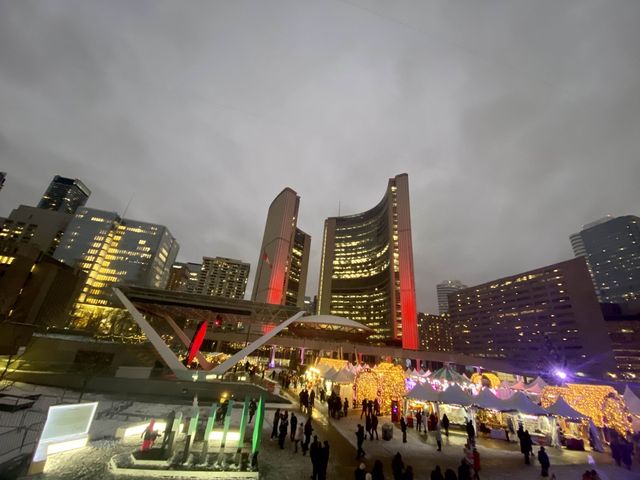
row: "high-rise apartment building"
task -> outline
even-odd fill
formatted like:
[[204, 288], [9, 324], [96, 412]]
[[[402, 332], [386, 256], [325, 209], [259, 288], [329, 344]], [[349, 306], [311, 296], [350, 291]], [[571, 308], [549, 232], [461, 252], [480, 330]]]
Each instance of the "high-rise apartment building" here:
[[453, 351], [453, 338], [451, 328], [450, 317], [446, 313], [438, 315], [425, 313], [418, 313], [418, 326], [421, 350], [436, 352], [449, 352]]
[[80, 180], [68, 178], [56, 175], [51, 182], [38, 204], [38, 208], [68, 213], [75, 214], [78, 209], [86, 204], [91, 192]]
[[12, 211], [8, 218], [0, 219], [0, 240], [10, 240], [25, 244], [33, 245], [45, 252], [52, 255], [60, 243], [63, 234], [74, 215], [56, 211], [45, 210], [28, 206], [22, 205]]
[[310, 248], [310, 236], [297, 228], [298, 213], [300, 198], [295, 191], [286, 187], [273, 201], [269, 208], [251, 297], [253, 301], [273, 304], [294, 305], [304, 309], [304, 303]]
[[250, 264], [241, 261], [228, 258], [218, 257], [203, 257], [203, 261], [198, 281], [198, 286], [197, 293], [205, 295], [228, 298], [239, 299], [244, 299], [247, 284], [250, 270]]
[[581, 372], [588, 375], [601, 376], [616, 369], [604, 319], [592, 286], [587, 266], [583, 258], [576, 258], [571, 260], [503, 278], [455, 292], [449, 296], [449, 310], [454, 337], [454, 351], [481, 357], [505, 359], [514, 365], [534, 373], [549, 371], [566, 366], [574, 373]]
[[448, 296], [449, 294], [462, 289], [467, 288], [467, 285], [462, 284], [459, 280], [445, 280], [437, 285], [437, 295], [439, 314], [444, 314], [448, 312], [449, 305], [448, 304]]
[[318, 310], [320, 314], [330, 314], [349, 318], [362, 323], [376, 331], [370, 338], [374, 341], [401, 340], [403, 348], [418, 349], [417, 315], [413, 263], [408, 178], [408, 174], [401, 174], [389, 180], [385, 195], [376, 206], [365, 212], [347, 216], [331, 217], [325, 221], [321, 258], [318, 300]]
[[159, 288], [165, 288], [179, 248], [178, 243], [165, 226], [121, 218], [115, 213], [81, 207], [71, 221], [55, 254], [56, 258], [69, 265], [77, 266], [88, 273], [88, 278], [78, 299], [78, 304], [91, 307], [108, 307], [113, 305], [112, 285], [120, 283]]
[[172, 265], [166, 289], [168, 290], [191, 293], [198, 293], [198, 282], [203, 264], [189, 262], [185, 263], [181, 262], [177, 262]]
[[591, 224], [585, 225], [581, 231], [570, 236], [571, 243], [575, 255], [584, 257], [588, 264], [598, 299], [603, 303], [622, 303], [640, 299], [640, 219], [636, 216], [629, 215], [618, 217], [607, 217]]
[[619, 372], [624, 379], [637, 381], [640, 377], [640, 301], [621, 304], [601, 304], [602, 311], [604, 316], [612, 345], [613, 353], [617, 366]]

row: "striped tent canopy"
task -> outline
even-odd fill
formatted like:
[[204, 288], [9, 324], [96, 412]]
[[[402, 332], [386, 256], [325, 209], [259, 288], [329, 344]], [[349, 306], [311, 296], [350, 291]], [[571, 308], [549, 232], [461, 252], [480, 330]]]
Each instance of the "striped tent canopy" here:
[[445, 366], [432, 373], [429, 378], [432, 380], [444, 381], [445, 380], [450, 383], [454, 383], [466, 385], [470, 383], [464, 376], [456, 372], [448, 366]]

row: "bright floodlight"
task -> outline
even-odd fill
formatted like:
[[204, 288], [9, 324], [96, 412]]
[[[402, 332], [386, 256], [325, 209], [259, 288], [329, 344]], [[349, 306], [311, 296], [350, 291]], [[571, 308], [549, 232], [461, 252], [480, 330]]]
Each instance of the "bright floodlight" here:
[[567, 374], [565, 371], [558, 369], [557, 368], [554, 372], [555, 376], [562, 380], [564, 380], [567, 378]]

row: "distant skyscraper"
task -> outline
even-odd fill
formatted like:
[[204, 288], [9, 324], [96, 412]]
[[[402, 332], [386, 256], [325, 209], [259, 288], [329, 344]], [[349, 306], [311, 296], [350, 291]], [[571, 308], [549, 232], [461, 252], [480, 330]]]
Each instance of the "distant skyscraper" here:
[[481, 357], [504, 359], [514, 365], [534, 373], [568, 367], [572, 373], [581, 372], [600, 377], [609, 372], [615, 372], [616, 368], [604, 319], [592, 286], [587, 266], [583, 258], [576, 258], [571, 260], [496, 280], [480, 285], [457, 291], [449, 295], [449, 311], [453, 333], [454, 351]]
[[401, 174], [389, 180], [385, 195], [376, 206], [365, 212], [347, 216], [332, 217], [325, 220], [318, 299], [318, 310], [320, 314], [331, 314], [352, 319], [373, 328], [376, 333], [369, 338], [374, 341], [401, 340], [404, 348], [418, 349], [417, 315], [413, 263], [408, 178], [408, 174]]
[[228, 298], [239, 299], [244, 299], [250, 268], [250, 264], [237, 260], [220, 257], [204, 257], [198, 281], [198, 293], [205, 295]]
[[202, 264], [188, 262], [190, 263], [175, 262], [172, 267], [166, 289], [168, 290], [191, 293], [198, 293], [198, 281], [202, 267]]
[[4, 185], [6, 178], [6, 172], [0, 172], [0, 191]]
[[296, 228], [300, 198], [291, 188], [285, 188], [272, 202], [269, 209], [254, 282], [252, 296], [253, 301], [272, 304], [293, 305], [303, 308], [309, 257], [310, 236]]
[[437, 285], [437, 295], [439, 314], [443, 314], [448, 312], [449, 305], [448, 304], [448, 296], [449, 294], [462, 289], [466, 288], [468, 287], [457, 280], [447, 280], [449, 281], [444, 281]]
[[13, 210], [8, 218], [4, 219], [0, 219], [0, 239], [10, 239], [25, 244], [30, 244], [51, 255], [55, 252], [68, 225], [74, 216], [68, 213], [46, 210], [28, 206], [22, 205]]
[[38, 208], [63, 212], [71, 214], [75, 214], [78, 208], [85, 205], [91, 192], [80, 180], [68, 178], [56, 175], [51, 182], [49, 186], [38, 204]]
[[164, 288], [168, 281], [171, 267], [175, 260], [179, 247], [176, 241], [167, 228], [161, 225], [120, 218], [116, 213], [81, 207], [71, 221], [55, 254], [56, 258], [71, 266], [77, 266], [89, 274], [78, 303], [86, 306], [103, 307], [113, 306], [112, 284], [121, 283], [158, 288]]
[[572, 247], [576, 256], [581, 256], [586, 259], [593, 281], [597, 296], [601, 303], [621, 303], [640, 299], [640, 217], [628, 215], [619, 217], [607, 217], [591, 224], [585, 225], [581, 231], [570, 236]]

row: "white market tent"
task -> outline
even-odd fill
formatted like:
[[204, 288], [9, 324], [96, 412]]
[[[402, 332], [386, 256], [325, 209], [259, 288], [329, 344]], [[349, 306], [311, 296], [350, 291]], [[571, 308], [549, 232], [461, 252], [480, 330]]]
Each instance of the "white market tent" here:
[[335, 373], [331, 379], [332, 382], [338, 384], [349, 383], [353, 383], [355, 380], [355, 374], [347, 369], [344, 368], [339, 371]]
[[471, 397], [465, 393], [459, 385], [455, 384], [448, 388], [443, 392], [440, 393], [439, 397], [439, 401], [444, 404], [457, 405], [464, 407], [470, 406], [473, 403]]
[[526, 390], [528, 390], [535, 387], [539, 387], [540, 389], [541, 390], [548, 385], [539, 375], [538, 377], [526, 386]]
[[510, 410], [514, 410], [527, 415], [547, 415], [547, 411], [542, 407], [532, 402], [526, 395], [521, 392], [516, 392], [512, 397], [504, 401], [505, 407], [505, 411]]
[[505, 408], [505, 401], [498, 398], [494, 395], [490, 389], [484, 388], [479, 394], [471, 399], [474, 406], [485, 409], [490, 409], [499, 411], [503, 411]]
[[518, 381], [509, 387], [513, 390], [525, 390], [525, 385], [522, 381]]
[[540, 396], [539, 395], [541, 394], [544, 387], [543, 387], [538, 384], [531, 385], [533, 386], [528, 387], [524, 390], [527, 394]]
[[332, 367], [331, 367], [322, 374], [322, 378], [323, 377], [328, 380], [332, 380], [334, 375], [335, 376], [338, 372]]
[[419, 383], [405, 395], [406, 398], [416, 400], [427, 402], [440, 402], [440, 395], [437, 391], [432, 388], [430, 384], [427, 383], [423, 384]]
[[550, 414], [562, 417], [569, 419], [574, 419], [579, 420], [589, 418], [574, 409], [560, 396], [557, 401], [552, 405], [546, 408], [547, 412]]
[[630, 412], [635, 415], [640, 415], [640, 399], [630, 387], [627, 384], [623, 396], [626, 405]]

